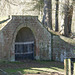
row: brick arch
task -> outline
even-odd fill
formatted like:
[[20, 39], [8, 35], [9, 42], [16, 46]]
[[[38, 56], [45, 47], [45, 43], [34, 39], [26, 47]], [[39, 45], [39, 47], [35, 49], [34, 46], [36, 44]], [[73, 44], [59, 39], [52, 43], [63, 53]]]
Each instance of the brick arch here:
[[10, 21], [6, 24], [2, 30], [2, 35], [3, 39], [2, 37], [3, 43], [1, 43], [2, 45], [2, 56], [3, 54], [2, 58], [3, 60], [3, 58], [7, 60], [15, 61], [14, 50], [14, 45], [16, 36], [18, 32], [21, 28], [26, 27], [30, 28], [33, 33], [35, 37], [36, 45], [36, 54], [35, 58], [41, 60], [39, 59], [44, 60], [50, 60], [51, 58], [51, 35], [43, 26], [38, 20], [37, 17], [29, 16], [12, 16], [12, 20], [11, 18]]
[[13, 53], [10, 53], [14, 55], [11, 55], [11, 61], [15, 61], [15, 57], [14, 53], [16, 52], [14, 52], [15, 48], [14, 50], [15, 46], [14, 47], [15, 43], [16, 37], [19, 31], [23, 28], [27, 28], [31, 30], [33, 34], [34, 38], [35, 42], [34, 40], [35, 44], [35, 45], [34, 49], [35, 47], [34, 55], [35, 55], [34, 59], [36, 59], [36, 54], [37, 56], [39, 51], [38, 50], [40, 49], [36, 48], [37, 43], [36, 42], [36, 35], [35, 35], [33, 30], [31, 29], [33, 28], [30, 28], [23, 24], [24, 25], [19, 25], [16, 29], [14, 33], [13, 39], [14, 37], [12, 45], [13, 47], [12, 46], [12, 51], [11, 52]]
[[28, 42], [35, 41], [35, 37], [31, 29], [27, 27], [22, 27], [24, 28], [21, 28], [18, 32], [16, 36], [16, 38], [15, 42]]

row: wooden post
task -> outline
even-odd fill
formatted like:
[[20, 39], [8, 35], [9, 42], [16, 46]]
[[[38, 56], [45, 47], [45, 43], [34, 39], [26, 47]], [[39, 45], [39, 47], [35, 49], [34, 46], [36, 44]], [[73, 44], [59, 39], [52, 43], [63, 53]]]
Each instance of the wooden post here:
[[64, 75], [68, 75], [68, 59], [64, 59]]
[[73, 63], [74, 67], [73, 65], [74, 70], [73, 71], [73, 75], [75, 75], [75, 62]]
[[71, 75], [71, 59], [68, 59], [68, 74]]

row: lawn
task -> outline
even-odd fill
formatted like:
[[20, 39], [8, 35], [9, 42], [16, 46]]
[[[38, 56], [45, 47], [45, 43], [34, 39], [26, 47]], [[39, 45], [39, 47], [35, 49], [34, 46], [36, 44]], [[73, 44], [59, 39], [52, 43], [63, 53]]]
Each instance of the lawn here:
[[34, 61], [28, 60], [30, 61], [15, 62], [0, 62], [0, 69], [4, 70], [6, 72], [10, 75], [19, 71], [20, 72], [23, 74], [47, 74], [56, 73], [60, 75], [64, 75], [64, 70], [63, 63], [59, 62], [49, 61]]

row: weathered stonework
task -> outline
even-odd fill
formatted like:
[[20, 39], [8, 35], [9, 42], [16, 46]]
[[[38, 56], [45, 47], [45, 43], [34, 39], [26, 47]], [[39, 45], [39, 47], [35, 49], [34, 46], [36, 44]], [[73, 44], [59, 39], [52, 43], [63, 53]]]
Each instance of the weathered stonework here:
[[[55, 35], [51, 34], [53, 33], [48, 32], [46, 28], [44, 28], [42, 24], [39, 21], [37, 17], [29, 16], [11, 16], [13, 17], [9, 18], [8, 17], [5, 19], [1, 21], [0, 22], [0, 60], [6, 60], [15, 61], [15, 43], [16, 37], [20, 29], [21, 30], [23, 28], [28, 28], [33, 32], [35, 40], [35, 59], [42, 60], [51, 60], [51, 55], [52, 51], [50, 50], [53, 50], [53, 59], [56, 61], [61, 61], [63, 62], [65, 58], [75, 58], [75, 40], [73, 39], [67, 38], [63, 36], [57, 35], [59, 36]], [[52, 43], [51, 38], [52, 39], [51, 35], [53, 35], [53, 43]], [[52, 44], [53, 44], [53, 48], [52, 45]]]
[[37, 17], [27, 16], [12, 16], [11, 19], [8, 19], [8, 23], [5, 25], [4, 26], [1, 30], [0, 33], [0, 59], [4, 60], [8, 60], [15, 61], [15, 48], [14, 47], [16, 36], [19, 30], [24, 27], [28, 27], [33, 32], [35, 39], [36, 44], [35, 47], [36, 45], [35, 52], [35, 58], [37, 59], [46, 60], [50, 60], [51, 58], [51, 41], [50, 43], [51, 39], [51, 35], [43, 26], [40, 22], [39, 22]]
[[75, 58], [75, 40], [62, 36], [53, 36], [53, 58], [54, 60], [63, 62], [65, 58]]

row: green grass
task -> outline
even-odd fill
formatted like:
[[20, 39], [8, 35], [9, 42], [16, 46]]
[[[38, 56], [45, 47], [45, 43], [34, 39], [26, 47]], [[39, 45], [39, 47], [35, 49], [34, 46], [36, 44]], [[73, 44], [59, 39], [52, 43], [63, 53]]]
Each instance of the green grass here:
[[24, 68], [14, 69], [5, 69], [5, 70], [8, 74], [15, 73], [18, 71], [19, 71], [23, 74], [32, 74], [45, 73], [58, 72], [60, 71], [61, 73], [64, 72], [63, 69], [58, 68], [54, 67], [50, 67], [52, 68], [26, 68], [22, 69]]
[[5, 70], [8, 74], [15, 73], [19, 71], [23, 74], [37, 74], [39, 71], [41, 73], [43, 71], [40, 71], [33, 69], [28, 68], [30, 69], [26, 68], [23, 68], [25, 69], [19, 68], [21, 69], [7, 69]]
[[22, 74], [25, 74], [24, 69], [20, 68], [21, 69], [5, 69], [4, 71], [8, 73], [8, 74], [15, 73], [18, 71], [21, 71]]
[[[13, 73], [15, 73], [19, 71], [23, 74], [38, 74], [38, 73], [42, 73], [43, 74], [44, 73], [48, 74], [48, 73], [51, 73], [51, 72], [58, 72], [59, 73], [60, 72], [60, 73], [64, 73], [64, 68], [62, 63], [58, 64], [59, 62], [54, 62], [54, 61], [32, 61], [30, 66], [26, 66], [26, 63], [28, 65], [30, 64], [30, 62], [27, 63], [27, 62], [24, 63], [24, 62], [5, 62], [4, 60], [3, 62], [0, 62], [0, 66], [2, 63], [3, 65], [8, 65], [8, 67], [5, 68], [4, 66], [4, 69], [3, 69], [5, 72], [7, 72], [9, 75]], [[23, 66], [24, 65], [24, 67], [20, 67], [21, 65]], [[10, 66], [12, 65], [13, 67], [9, 67]], [[33, 66], [31, 66], [32, 64]], [[16, 65], [16, 66], [13, 65]], [[39, 64], [39, 65], [38, 64]], [[38, 65], [38, 66], [37, 66]], [[16, 67], [17, 66], [17, 67]]]

